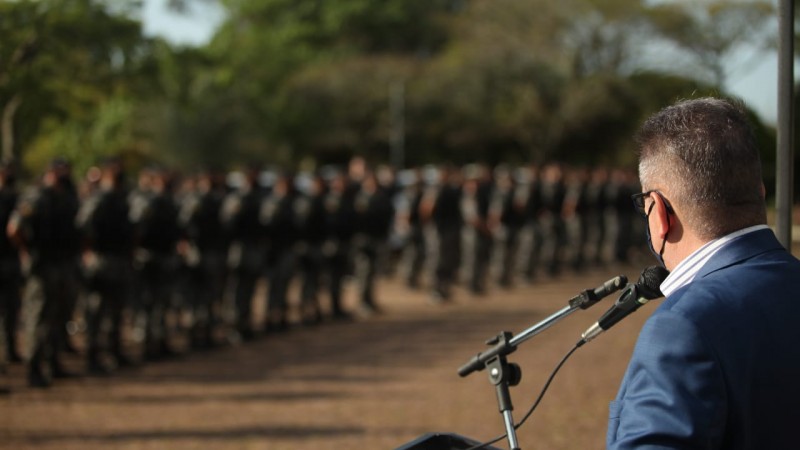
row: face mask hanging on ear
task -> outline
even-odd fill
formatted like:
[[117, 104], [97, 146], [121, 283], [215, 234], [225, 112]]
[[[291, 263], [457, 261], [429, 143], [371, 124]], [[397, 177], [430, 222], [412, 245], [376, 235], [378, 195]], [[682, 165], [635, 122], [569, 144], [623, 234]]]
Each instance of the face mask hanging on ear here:
[[668, 227], [667, 231], [664, 235], [662, 242], [660, 251], [656, 251], [653, 245], [650, 230], [649, 221], [649, 217], [655, 205], [655, 202], [653, 202], [647, 212], [646, 217], [646, 231], [647, 243], [651, 253], [655, 256], [659, 263], [662, 267], [666, 267], [664, 262], [663, 255], [665, 248], [666, 241], [669, 233], [669, 226], [670, 222], [668, 216]]

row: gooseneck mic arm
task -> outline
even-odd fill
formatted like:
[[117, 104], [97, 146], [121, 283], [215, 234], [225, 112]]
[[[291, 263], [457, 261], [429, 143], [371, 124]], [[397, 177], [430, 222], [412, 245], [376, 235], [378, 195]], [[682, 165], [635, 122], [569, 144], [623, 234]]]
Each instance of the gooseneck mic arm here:
[[505, 356], [515, 351], [517, 346], [547, 329], [570, 314], [579, 309], [587, 309], [603, 298], [619, 290], [627, 284], [627, 278], [623, 274], [611, 279], [594, 289], [586, 290], [569, 300], [569, 304], [560, 310], [512, 338], [507, 335], [503, 338], [501, 334], [488, 340], [486, 344], [492, 346], [491, 348], [479, 353], [458, 369], [458, 373], [461, 377], [465, 377], [474, 372], [482, 370], [486, 367], [487, 362], [499, 356]]

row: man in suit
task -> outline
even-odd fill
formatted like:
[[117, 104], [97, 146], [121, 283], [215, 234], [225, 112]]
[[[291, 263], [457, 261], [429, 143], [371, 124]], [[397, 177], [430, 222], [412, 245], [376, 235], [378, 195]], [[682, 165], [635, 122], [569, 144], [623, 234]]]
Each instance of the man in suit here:
[[680, 102], [661, 111], [645, 122], [639, 136], [641, 193], [633, 196], [636, 207], [646, 217], [650, 247], [671, 274], [660, 287], [666, 298], [642, 330], [616, 400], [611, 404], [607, 443], [608, 449], [797, 449], [796, 407], [800, 402], [800, 330], [795, 321], [800, 315], [800, 262], [781, 246], [766, 224], [766, 212], [758, 151], [743, 108], [723, 100], [707, 98]]

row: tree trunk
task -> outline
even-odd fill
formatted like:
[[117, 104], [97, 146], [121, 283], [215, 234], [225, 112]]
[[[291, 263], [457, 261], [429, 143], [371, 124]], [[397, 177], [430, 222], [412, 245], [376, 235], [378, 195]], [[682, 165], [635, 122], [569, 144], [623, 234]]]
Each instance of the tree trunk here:
[[0, 156], [3, 163], [7, 163], [13, 160], [15, 155], [14, 150], [14, 118], [17, 110], [22, 103], [22, 96], [19, 94], [15, 94], [13, 98], [7, 103], [3, 109], [2, 120], [2, 124], [0, 130], [0, 134], [2, 134], [2, 152]]

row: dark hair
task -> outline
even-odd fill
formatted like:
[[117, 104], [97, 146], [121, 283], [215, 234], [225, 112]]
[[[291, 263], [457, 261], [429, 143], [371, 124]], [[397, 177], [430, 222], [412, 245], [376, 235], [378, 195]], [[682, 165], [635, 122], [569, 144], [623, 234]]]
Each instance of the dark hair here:
[[703, 98], [683, 101], [662, 110], [647, 120], [638, 134], [640, 179], [645, 189], [668, 189], [673, 203], [683, 214], [682, 219], [702, 237], [712, 239], [751, 225], [765, 223], [766, 217], [762, 186], [760, 157], [744, 107], [740, 103], [714, 98]]

